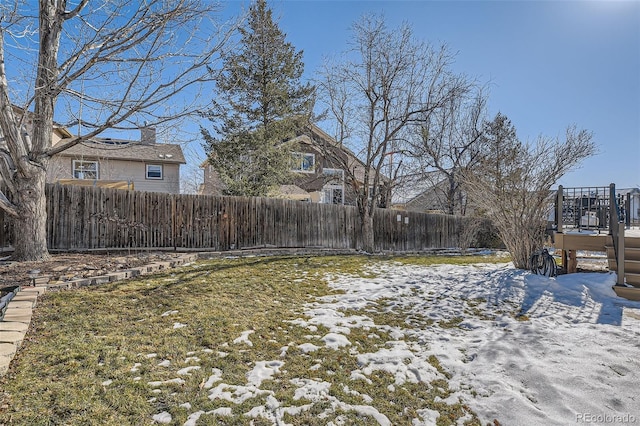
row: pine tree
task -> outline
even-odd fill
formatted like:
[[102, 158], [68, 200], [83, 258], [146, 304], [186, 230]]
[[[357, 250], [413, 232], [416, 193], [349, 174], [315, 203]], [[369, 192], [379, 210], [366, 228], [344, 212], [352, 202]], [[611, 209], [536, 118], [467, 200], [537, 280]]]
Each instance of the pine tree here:
[[224, 191], [227, 195], [264, 196], [273, 188], [287, 181], [291, 164], [291, 146], [285, 142], [296, 136], [310, 120], [314, 103], [315, 88], [309, 84], [302, 84], [301, 79], [304, 69], [302, 51], [296, 52], [272, 17], [272, 11], [268, 8], [265, 0], [257, 0], [250, 8], [247, 28], [241, 28], [240, 49], [224, 57], [222, 69], [217, 80], [217, 97], [208, 117], [213, 124], [213, 132], [201, 128], [209, 158], [225, 187]]

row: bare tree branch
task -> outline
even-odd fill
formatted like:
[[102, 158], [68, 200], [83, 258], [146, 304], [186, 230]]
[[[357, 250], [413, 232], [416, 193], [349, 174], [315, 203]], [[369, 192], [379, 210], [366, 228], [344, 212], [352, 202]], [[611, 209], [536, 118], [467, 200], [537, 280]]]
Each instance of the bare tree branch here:
[[475, 204], [495, 225], [502, 240], [511, 254], [514, 265], [518, 268], [528, 269], [530, 256], [542, 247], [544, 240], [544, 234], [551, 205], [552, 192], [551, 188], [563, 175], [579, 166], [582, 161], [596, 153], [596, 147], [592, 140], [592, 134], [585, 130], [578, 130], [575, 126], [569, 127], [563, 140], [540, 136], [534, 144], [526, 144], [519, 141], [512, 124], [505, 116], [498, 114], [494, 120], [485, 124], [483, 138], [483, 150], [478, 169], [465, 174], [465, 187]]
[[[44, 208], [44, 177], [50, 157], [113, 128], [131, 129], [141, 127], [142, 123], [152, 126], [203, 111], [210, 101], [201, 99], [204, 85], [214, 79], [213, 73], [240, 21], [221, 23], [217, 17], [218, 4], [202, 0], [149, 0], [139, 3], [122, 0], [81, 0], [70, 5], [66, 0], [39, 0], [32, 2], [15, 1], [0, 7], [0, 174], [8, 189], [6, 194], [0, 194], [0, 208], [25, 220], [23, 226], [33, 230], [33, 244], [16, 247], [17, 256], [35, 260], [46, 258], [46, 212]], [[54, 121], [77, 123], [77, 135], [52, 146]], [[30, 8], [34, 2], [39, 6], [37, 15]], [[12, 61], [4, 61], [9, 48]], [[38, 40], [33, 39], [33, 28], [37, 28]]]
[[336, 126], [335, 136], [340, 146], [348, 146], [363, 163], [358, 167], [343, 156], [343, 166], [356, 194], [363, 227], [363, 245], [368, 252], [373, 249], [372, 235], [367, 227], [371, 225], [375, 208], [389, 202], [391, 188], [403, 164], [407, 129], [446, 103], [448, 99], [464, 89], [460, 82], [448, 69], [453, 58], [444, 45], [436, 48], [429, 44], [416, 40], [410, 27], [406, 24], [396, 29], [389, 29], [382, 17], [366, 16], [353, 25], [353, 37], [350, 50], [339, 60], [325, 62], [319, 87]]

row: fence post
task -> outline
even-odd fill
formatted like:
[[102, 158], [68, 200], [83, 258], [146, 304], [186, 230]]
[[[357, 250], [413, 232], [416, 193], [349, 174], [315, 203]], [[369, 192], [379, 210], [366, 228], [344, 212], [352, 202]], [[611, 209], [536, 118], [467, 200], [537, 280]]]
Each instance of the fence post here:
[[176, 211], [177, 209], [176, 204], [177, 202], [175, 194], [170, 194], [171, 210], [171, 236], [173, 244], [174, 251], [177, 251], [177, 240]]
[[555, 200], [556, 208], [555, 218], [556, 224], [556, 229], [558, 233], [563, 233], [563, 194], [564, 194], [562, 185], [559, 185]]
[[618, 239], [617, 244], [617, 285], [624, 285], [625, 277], [625, 245], [624, 241], [625, 237], [625, 222], [620, 222], [616, 224], [617, 228]]
[[631, 227], [631, 194], [629, 191], [626, 195], [625, 202], [625, 223], [627, 227]]
[[611, 182], [610, 186], [609, 205], [610, 212], [609, 217], [609, 235], [616, 235], [616, 229], [618, 221], [618, 215], [616, 199], [615, 192], [615, 184]]

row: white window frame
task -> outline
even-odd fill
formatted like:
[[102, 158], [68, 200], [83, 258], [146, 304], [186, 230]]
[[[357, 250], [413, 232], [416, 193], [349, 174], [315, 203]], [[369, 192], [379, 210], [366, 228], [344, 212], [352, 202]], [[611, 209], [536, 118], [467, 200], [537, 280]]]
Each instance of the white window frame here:
[[[315, 173], [315, 154], [311, 153], [297, 152], [292, 152], [292, 165], [291, 170], [296, 172], [305, 173]], [[310, 166], [307, 168], [304, 167], [305, 163], [305, 158], [310, 158]]]
[[[146, 164], [146, 167], [145, 178], [151, 180], [163, 180], [164, 176], [163, 169], [163, 165], [161, 164]], [[155, 176], [150, 176], [149, 171], [150, 173], [150, 168], [154, 168], [152, 167], [158, 167], [160, 172], [160, 176], [159, 177]]]
[[[328, 204], [344, 204], [344, 185], [325, 185], [322, 189], [322, 193], [321, 203]], [[338, 202], [333, 202], [336, 198], [333, 192], [337, 190], [341, 191], [340, 200], [339, 198]]]
[[[72, 175], [74, 179], [88, 179], [95, 180], [99, 179], [99, 162], [92, 160], [72, 160]], [[95, 165], [94, 170], [92, 170], [86, 166], [90, 164]], [[92, 177], [86, 177], [85, 174], [89, 174], [92, 173], [96, 175]]]
[[[322, 203], [329, 204], [344, 204], [345, 198], [344, 171], [343, 169], [323, 168], [323, 174], [327, 182], [322, 188]], [[334, 191], [339, 189], [341, 192], [341, 196], [338, 203], [334, 203], [335, 198]]]

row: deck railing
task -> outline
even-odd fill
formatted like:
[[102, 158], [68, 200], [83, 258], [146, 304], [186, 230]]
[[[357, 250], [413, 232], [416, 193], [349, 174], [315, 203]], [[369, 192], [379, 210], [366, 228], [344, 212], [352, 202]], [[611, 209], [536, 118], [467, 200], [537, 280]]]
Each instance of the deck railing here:
[[586, 187], [566, 188], [559, 186], [556, 198], [555, 220], [557, 232], [576, 231], [589, 231], [606, 232], [612, 236], [614, 250], [617, 266], [617, 284], [624, 284], [624, 241], [625, 227], [633, 224], [631, 212], [632, 197], [628, 194], [624, 194], [616, 192], [615, 184], [611, 183], [608, 187]]
[[[558, 232], [573, 230], [581, 231], [586, 230], [611, 233], [614, 215], [611, 213], [615, 213], [615, 223], [623, 222], [627, 227], [640, 225], [640, 207], [639, 203], [640, 197], [633, 197], [631, 193], [622, 193], [619, 189], [617, 192], [614, 183], [608, 186], [596, 187], [573, 187], [565, 188], [560, 185], [556, 196], [555, 215], [555, 224]], [[615, 206], [614, 212], [611, 206]]]

